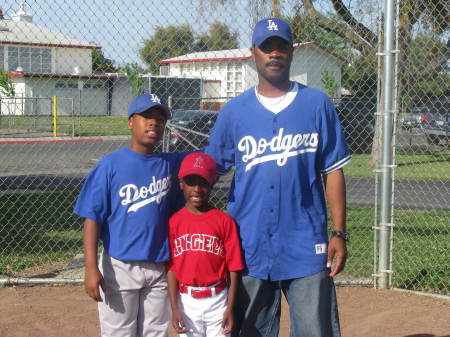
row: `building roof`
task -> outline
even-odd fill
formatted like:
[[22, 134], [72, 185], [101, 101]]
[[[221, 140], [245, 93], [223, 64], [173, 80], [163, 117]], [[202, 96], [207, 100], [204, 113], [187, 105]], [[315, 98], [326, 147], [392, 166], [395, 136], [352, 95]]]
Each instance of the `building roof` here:
[[[234, 49], [222, 50], [199, 52], [191, 53], [167, 59], [159, 61], [158, 64], [182, 63], [195, 62], [219, 61], [246, 60], [251, 59], [251, 53], [250, 48], [242, 48], [240, 49]], [[297, 49], [310, 47], [322, 49], [332, 56], [336, 58], [341, 62], [345, 62], [344, 59], [316, 42], [312, 41], [313, 42], [298, 43], [294, 44], [294, 48]]]
[[115, 77], [111, 75], [110, 74], [102, 75], [93, 74], [85, 75], [62, 74], [58, 74], [38, 73], [32, 73], [22, 72], [20, 73], [14, 72], [8, 74], [9, 77], [20, 78], [38, 78], [40, 79], [45, 78], [68, 79], [107, 79]]
[[57, 47], [72, 48], [95, 49], [101, 49], [101, 47], [93, 43], [68, 36], [61, 33], [55, 32], [47, 28], [32, 23], [32, 16], [25, 11], [25, 7], [21, 6], [20, 10], [16, 14], [12, 14], [12, 20], [6, 19], [0, 19], [0, 45], [21, 45], [36, 46]]

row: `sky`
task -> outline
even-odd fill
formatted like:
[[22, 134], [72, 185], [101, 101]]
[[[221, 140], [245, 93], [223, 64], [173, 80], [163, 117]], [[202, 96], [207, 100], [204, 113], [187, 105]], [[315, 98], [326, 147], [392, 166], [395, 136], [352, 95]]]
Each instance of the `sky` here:
[[[195, 33], [205, 33], [211, 24], [217, 20], [228, 25], [233, 30], [239, 33], [240, 48], [250, 47], [251, 33], [257, 16], [261, 18], [267, 16], [272, 1], [267, 0], [266, 13], [256, 13], [255, 8], [250, 6], [251, 0], [227, 0], [224, 6], [220, 5], [221, 0], [66, 0], [3, 0], [0, 5], [4, 12], [7, 19], [18, 10], [21, 3], [25, 3], [29, 13], [33, 15], [33, 22], [37, 24], [73, 37], [95, 43], [101, 46], [106, 57], [115, 61], [116, 66], [137, 62], [143, 65], [138, 52], [142, 48], [144, 40], [151, 38], [154, 33], [156, 27], [165, 27], [169, 25], [189, 24]], [[347, 0], [349, 8], [354, 7], [360, 9], [359, 15], [369, 15], [373, 18], [373, 11], [368, 3], [379, 3], [378, 0]], [[292, 8], [299, 0], [279, 0], [282, 8], [282, 14], [292, 14]], [[330, 11], [330, 0], [315, 0], [315, 6], [319, 7], [324, 11]], [[212, 6], [212, 2], [219, 5]]]
[[[194, 32], [199, 33], [207, 31], [210, 24], [217, 20], [227, 24], [234, 30], [239, 32], [241, 46], [249, 46], [250, 42], [251, 26], [247, 1], [232, 1], [225, 7], [219, 5], [214, 9], [210, 6], [199, 7], [200, 3], [210, 4], [209, 0], [133, 0], [112, 0], [108, 1], [88, 0], [71, 1], [67, 0], [30, 0], [25, 1], [27, 12], [33, 15], [33, 23], [37, 24], [73, 37], [95, 43], [101, 46], [105, 56], [113, 60], [119, 65], [134, 62], [141, 63], [139, 56], [139, 50], [143, 45], [144, 40], [150, 38], [154, 32], [155, 27], [173, 25], [190, 24]], [[15, 1], [7, 0], [0, 3], [7, 19], [18, 10], [19, 6], [23, 1]]]

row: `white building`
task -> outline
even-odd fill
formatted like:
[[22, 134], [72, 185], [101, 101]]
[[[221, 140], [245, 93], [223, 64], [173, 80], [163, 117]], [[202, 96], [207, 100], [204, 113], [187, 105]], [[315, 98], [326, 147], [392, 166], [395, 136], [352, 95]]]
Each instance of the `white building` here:
[[[9, 100], [2, 97], [1, 114], [50, 114], [50, 99], [45, 99], [53, 96], [64, 97], [57, 106], [61, 114], [71, 114], [73, 109], [76, 114], [90, 114], [93, 106], [97, 114], [106, 114], [108, 94], [108, 77], [92, 74], [92, 51], [101, 47], [95, 44], [68, 36], [37, 25], [32, 22], [32, 15], [26, 11], [25, 5], [21, 5], [18, 12], [11, 15], [11, 19], [0, 19], [0, 67], [8, 72], [13, 80], [16, 96], [21, 99]], [[79, 107], [82, 100], [84, 107]]]
[[[257, 83], [257, 74], [255, 65], [249, 48], [225, 50], [192, 53], [160, 61], [160, 74], [179, 77], [198, 77], [203, 79], [203, 98], [214, 98], [222, 102], [227, 98], [236, 96]], [[322, 72], [326, 71], [333, 76], [338, 86], [336, 97], [340, 94], [341, 80], [341, 67], [344, 60], [315, 42], [294, 44], [293, 60], [291, 66], [291, 79], [312, 87], [323, 90], [322, 77]]]

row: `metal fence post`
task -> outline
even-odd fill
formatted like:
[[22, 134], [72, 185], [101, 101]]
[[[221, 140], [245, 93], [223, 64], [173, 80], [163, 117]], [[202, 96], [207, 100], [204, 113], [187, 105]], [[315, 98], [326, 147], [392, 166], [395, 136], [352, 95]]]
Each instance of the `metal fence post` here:
[[392, 174], [394, 166], [393, 161], [392, 143], [393, 139], [393, 113], [392, 109], [393, 105], [394, 81], [394, 27], [394, 0], [386, 0], [385, 5], [385, 19], [384, 28], [385, 34], [383, 55], [384, 59], [383, 105], [382, 144], [382, 165], [380, 218], [379, 229], [380, 233], [379, 238], [378, 288], [389, 288], [390, 260], [390, 241], [392, 222], [392, 195], [393, 193]]

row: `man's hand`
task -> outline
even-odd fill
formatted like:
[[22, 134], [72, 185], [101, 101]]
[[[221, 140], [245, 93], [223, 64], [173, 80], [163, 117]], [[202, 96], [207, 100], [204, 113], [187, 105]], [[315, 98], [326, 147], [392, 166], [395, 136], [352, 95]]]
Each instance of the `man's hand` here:
[[222, 328], [222, 333], [224, 334], [228, 334], [232, 332], [234, 328], [234, 317], [231, 308], [230, 309], [228, 306], [223, 315]]
[[181, 312], [177, 309], [176, 309], [172, 311], [172, 323], [173, 327], [178, 334], [183, 333], [189, 332], [189, 331], [184, 325]]
[[339, 273], [344, 269], [346, 261], [347, 253], [346, 247], [346, 243], [344, 239], [339, 237], [332, 237], [329, 242], [328, 249], [327, 268], [332, 268], [333, 264], [333, 261], [336, 257], [336, 262], [334, 267], [329, 275], [332, 277], [336, 276]]
[[98, 302], [102, 302], [102, 297], [101, 299], [99, 287], [101, 287], [104, 293], [106, 290], [106, 285], [103, 277], [98, 268], [86, 268], [84, 285], [86, 293], [93, 299]]

